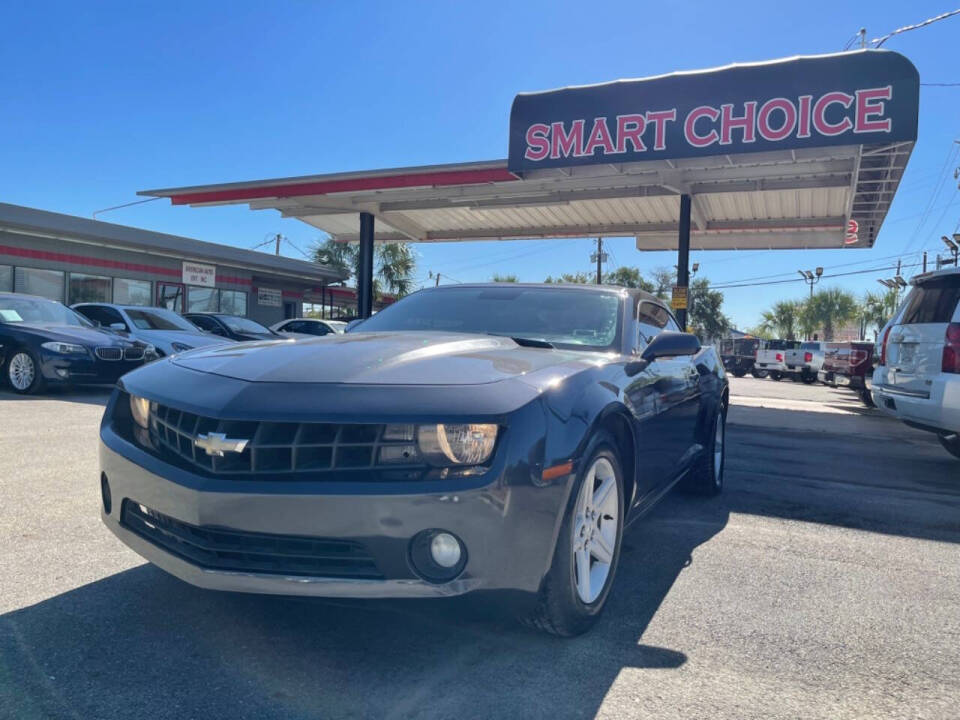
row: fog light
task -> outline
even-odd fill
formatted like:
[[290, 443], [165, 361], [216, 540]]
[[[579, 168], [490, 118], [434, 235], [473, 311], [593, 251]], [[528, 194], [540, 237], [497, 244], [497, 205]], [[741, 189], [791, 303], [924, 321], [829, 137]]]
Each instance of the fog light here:
[[441, 529], [420, 531], [410, 542], [410, 561], [415, 572], [422, 578], [430, 582], [445, 582], [455, 579], [463, 570], [467, 561], [465, 545], [455, 536]]
[[105, 473], [101, 473], [101, 488], [102, 500], [105, 513], [109, 515], [111, 513], [112, 503], [111, 491], [107, 477]]
[[441, 532], [435, 535], [431, 541], [430, 550], [432, 558], [437, 564], [444, 568], [451, 568], [455, 566], [459, 563], [461, 556], [461, 552], [460, 545], [456, 538], [449, 534]]
[[69, 372], [67, 369], [57, 368], [56, 371], [57, 375], [61, 378], [66, 378], [69, 376]]

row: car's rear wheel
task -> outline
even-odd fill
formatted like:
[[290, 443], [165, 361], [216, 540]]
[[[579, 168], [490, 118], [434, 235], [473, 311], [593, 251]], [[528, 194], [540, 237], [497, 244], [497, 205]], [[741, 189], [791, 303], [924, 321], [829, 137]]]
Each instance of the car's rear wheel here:
[[726, 406], [721, 403], [714, 417], [710, 430], [710, 438], [696, 463], [690, 470], [682, 482], [683, 489], [699, 495], [712, 496], [719, 494], [723, 488], [723, 479], [725, 463], [725, 452]]
[[746, 375], [746, 371], [742, 369], [736, 369], [732, 371], [732, 372], [735, 377], [740, 378], [744, 377]]
[[866, 407], [870, 408], [877, 407], [873, 401], [871, 391], [865, 388], [859, 390], [859, 396], [861, 400]]
[[760, 379], [764, 379], [768, 376], [768, 372], [766, 370], [758, 369], [754, 369], [750, 372], [755, 378]]
[[801, 374], [801, 379], [804, 384], [813, 384], [817, 379], [817, 375], [806, 372]]
[[937, 435], [943, 447], [950, 453], [960, 459], [960, 434], [956, 433], [949, 434], [946, 433]]
[[584, 633], [597, 621], [604, 607], [614, 579], [620, 552], [625, 511], [623, 473], [615, 443], [607, 433], [598, 433], [590, 443], [561, 527], [552, 564], [541, 589], [536, 609], [528, 619], [530, 625], [549, 633], [569, 637]]
[[775, 381], [780, 381], [783, 377], [781, 373], [777, 371], [770, 371], [769, 374], [770, 379], [774, 380]]
[[27, 349], [15, 349], [7, 360], [4, 374], [13, 391], [20, 394], [29, 394], [37, 392], [41, 389], [43, 382], [38, 358], [33, 352]]

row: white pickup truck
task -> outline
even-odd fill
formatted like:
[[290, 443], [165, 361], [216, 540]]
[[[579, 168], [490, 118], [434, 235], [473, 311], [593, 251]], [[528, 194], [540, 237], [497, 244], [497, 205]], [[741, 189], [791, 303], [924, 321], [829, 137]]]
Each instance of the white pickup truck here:
[[794, 380], [800, 380], [806, 384], [811, 384], [817, 380], [818, 373], [822, 367], [824, 362], [826, 343], [821, 341], [805, 341], [800, 343], [799, 347], [791, 349], [785, 351], [786, 373], [791, 374]]
[[778, 381], [787, 373], [786, 356], [787, 351], [798, 348], [800, 344], [798, 341], [773, 339], [775, 340], [763, 340], [757, 352], [755, 367], [763, 371], [767, 371], [771, 379]]

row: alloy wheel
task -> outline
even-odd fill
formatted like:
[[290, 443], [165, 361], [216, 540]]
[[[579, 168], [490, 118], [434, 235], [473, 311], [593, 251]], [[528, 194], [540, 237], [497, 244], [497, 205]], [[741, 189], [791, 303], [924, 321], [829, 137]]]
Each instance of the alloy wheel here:
[[619, 519], [619, 496], [615, 471], [609, 460], [598, 456], [587, 471], [575, 506], [572, 546], [576, 589], [579, 599], [586, 604], [594, 603], [602, 593], [608, 581], [616, 547]]
[[8, 370], [8, 375], [12, 386], [19, 391], [24, 391], [30, 388], [34, 381], [36, 370], [34, 362], [30, 355], [23, 352], [15, 354], [11, 359]]

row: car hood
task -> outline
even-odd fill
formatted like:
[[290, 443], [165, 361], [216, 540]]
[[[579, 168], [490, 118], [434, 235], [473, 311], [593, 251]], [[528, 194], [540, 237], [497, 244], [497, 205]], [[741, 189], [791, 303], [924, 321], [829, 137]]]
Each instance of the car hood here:
[[132, 342], [121, 337], [115, 333], [95, 328], [89, 328], [77, 326], [46, 323], [17, 323], [14, 327], [35, 332], [51, 340], [79, 344], [92, 347], [101, 346], [125, 346]]
[[580, 352], [543, 348], [522, 347], [509, 338], [482, 335], [408, 332], [388, 333], [357, 333], [317, 337], [306, 340], [240, 344], [185, 353], [172, 359], [174, 364], [190, 369], [253, 382], [291, 382], [402, 385], [476, 385], [536, 374], [552, 367], [558, 367], [558, 377], [567, 375], [576, 367], [594, 366], [605, 361], [606, 356], [592, 352]]

